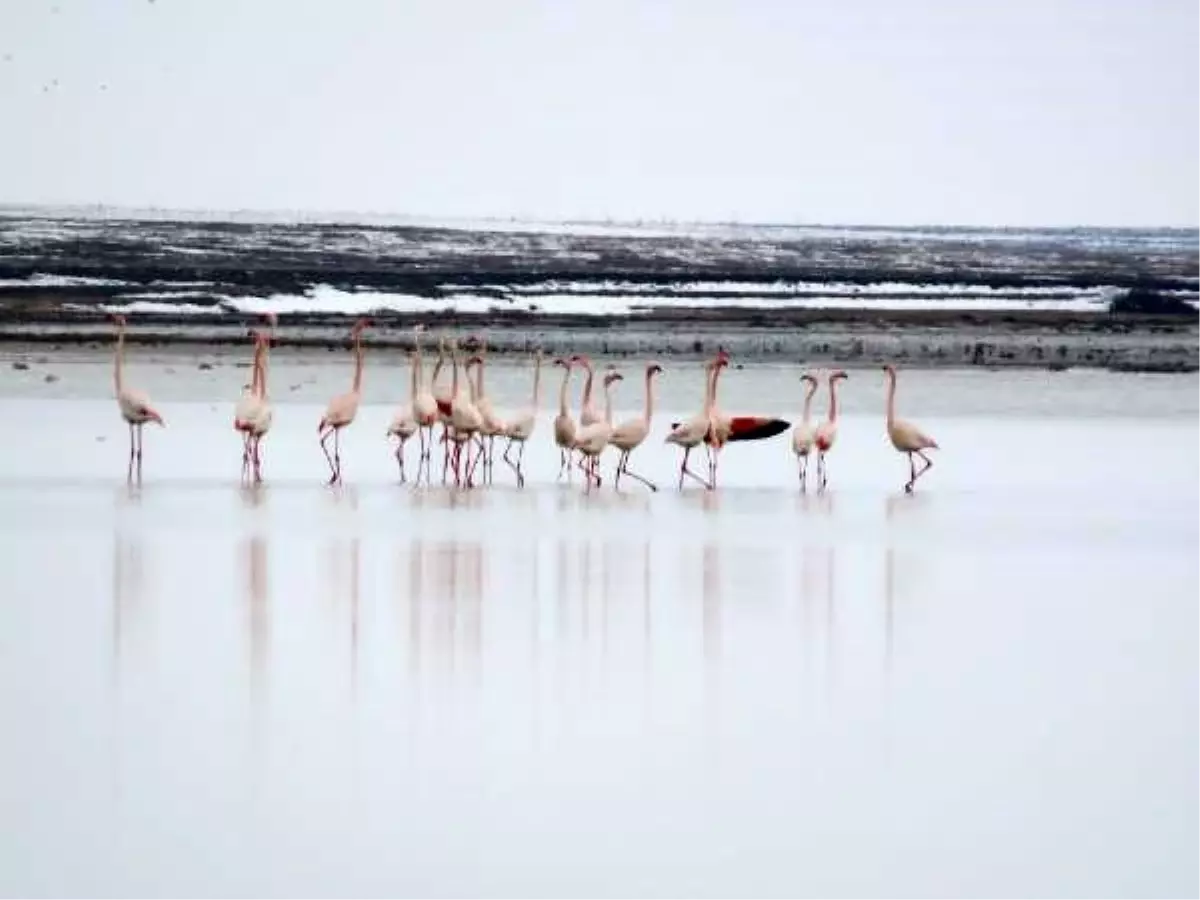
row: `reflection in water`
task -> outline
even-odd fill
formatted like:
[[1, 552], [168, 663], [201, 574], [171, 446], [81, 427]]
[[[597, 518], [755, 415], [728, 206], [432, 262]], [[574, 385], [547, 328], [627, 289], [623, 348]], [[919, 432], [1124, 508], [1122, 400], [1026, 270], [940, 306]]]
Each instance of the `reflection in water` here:
[[408, 547], [407, 558], [406, 614], [403, 618], [407, 632], [408, 666], [414, 689], [418, 691], [427, 669], [442, 679], [456, 680], [462, 672], [475, 686], [481, 682], [483, 573], [484, 559], [482, 543], [451, 540], [429, 541], [419, 538]]
[[119, 668], [130, 617], [138, 615], [144, 593], [144, 566], [142, 542], [139, 536], [114, 531], [112, 583], [112, 629], [114, 677], [119, 679]]
[[328, 581], [327, 595], [336, 610], [344, 605], [348, 607], [346, 614], [349, 621], [350, 671], [351, 690], [354, 695], [357, 689], [361, 553], [361, 539], [356, 535], [346, 541], [334, 540], [328, 545], [329, 563], [327, 570]]
[[247, 609], [250, 657], [251, 687], [252, 697], [257, 705], [265, 676], [265, 658], [269, 640], [268, 627], [268, 599], [269, 595], [268, 574], [267, 541], [263, 536], [252, 536], [245, 539], [242, 551], [245, 560]]

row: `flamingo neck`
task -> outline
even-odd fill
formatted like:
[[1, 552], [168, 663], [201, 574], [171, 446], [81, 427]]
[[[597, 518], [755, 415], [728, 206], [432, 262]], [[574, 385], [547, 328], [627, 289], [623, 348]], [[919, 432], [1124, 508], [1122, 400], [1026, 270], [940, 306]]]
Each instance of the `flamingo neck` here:
[[836, 379], [831, 378], [829, 382], [830, 399], [829, 418], [829, 422], [836, 422], [837, 418], [837, 400], [836, 389], [837, 383]]
[[894, 421], [894, 414], [896, 383], [896, 377], [894, 373], [888, 372], [888, 379], [886, 409], [886, 420], [890, 429]]
[[571, 368], [569, 365], [565, 367], [563, 379], [560, 390], [560, 398], [559, 409], [560, 415], [565, 417], [569, 415], [568, 404], [568, 390], [571, 373]]
[[476, 365], [475, 378], [473, 382], [468, 376], [468, 384], [470, 388], [470, 398], [472, 403], [476, 403], [483, 395], [483, 365], [481, 363]]
[[261, 398], [265, 397], [266, 390], [264, 361], [265, 353], [265, 341], [260, 335], [256, 339], [251, 388], [252, 395]]
[[540, 406], [541, 382], [542, 359], [540, 352], [535, 361], [535, 367], [532, 406], [534, 411], [537, 412]]
[[648, 427], [652, 419], [654, 402], [653, 385], [653, 374], [648, 372], [645, 381], [645, 397], [644, 414], [643, 419]]
[[808, 387], [804, 400], [802, 417], [802, 421], [805, 425], [809, 424], [811, 417], [811, 409], [813, 398], [817, 389], [817, 384], [813, 384]]
[[361, 343], [361, 333], [355, 333], [355, 350], [356, 360], [355, 369], [352, 387], [352, 392], [358, 394], [361, 390], [364, 361], [364, 355]]
[[436, 392], [440, 375], [444, 367], [445, 361], [445, 355], [444, 350], [439, 349], [438, 357], [434, 365], [431, 376], [431, 391]]
[[712, 373], [710, 379], [710, 385], [705, 410], [706, 414], [711, 415], [716, 405], [718, 380], [723, 369], [723, 366], [717, 366]]
[[610, 428], [612, 425], [612, 403], [611, 382], [604, 385], [605, 403], [605, 422]]
[[587, 376], [584, 386], [581, 407], [585, 412], [589, 407], [591, 402], [592, 390], [594, 375], [594, 370], [590, 364], [585, 364], [585, 368], [587, 372]]
[[117, 343], [114, 358], [114, 386], [117, 393], [120, 394], [123, 388], [123, 360], [124, 338], [125, 334], [123, 325], [118, 325], [118, 332]]
[[419, 392], [420, 378], [420, 365], [418, 356], [414, 353], [414, 357], [410, 360], [410, 399], [414, 402]]
[[458, 358], [456, 352], [452, 351], [450, 355], [452, 372], [451, 395], [453, 399], [458, 399], [460, 390]]
[[413, 383], [413, 396], [415, 397], [419, 391], [423, 383], [423, 362], [420, 341], [420, 331], [415, 332], [415, 351]]

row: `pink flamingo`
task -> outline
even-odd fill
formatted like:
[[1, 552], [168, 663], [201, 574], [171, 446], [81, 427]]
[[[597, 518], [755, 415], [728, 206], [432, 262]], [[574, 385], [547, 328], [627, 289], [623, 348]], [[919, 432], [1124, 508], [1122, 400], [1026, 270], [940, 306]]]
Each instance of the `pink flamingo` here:
[[613, 432], [611, 386], [615, 382], [623, 379], [622, 375], [611, 368], [603, 377], [603, 386], [605, 394], [605, 415], [600, 421], [579, 429], [572, 448], [579, 451], [582, 457], [579, 465], [587, 478], [587, 491], [594, 485], [598, 488], [601, 484], [601, 479], [598, 473], [599, 458], [609, 441]]
[[252, 418], [262, 402], [259, 386], [260, 363], [262, 352], [262, 336], [257, 330], [251, 329], [249, 335], [253, 341], [254, 351], [252, 359], [252, 376], [251, 383], [243, 386], [243, 391], [235, 407], [233, 423], [234, 430], [242, 435], [243, 450], [241, 478], [243, 482], [249, 480], [252, 460]]
[[[330, 485], [342, 482], [340, 454], [340, 431], [354, 421], [361, 398], [361, 393], [364, 357], [361, 341], [362, 331], [370, 325], [370, 320], [364, 318], [357, 321], [351, 331], [351, 335], [355, 357], [355, 367], [352, 386], [349, 392], [334, 397], [329, 403], [318, 427], [320, 438], [320, 444], [331, 470]], [[332, 434], [334, 441], [334, 451], [331, 457], [326, 443]]]
[[620, 455], [616, 469], [614, 481], [614, 489], [619, 489], [620, 478], [623, 473], [642, 483], [653, 491], [657, 491], [656, 485], [628, 468], [628, 460], [632, 451], [642, 444], [648, 435], [653, 413], [653, 378], [664, 371], [658, 363], [647, 366], [645, 377], [645, 397], [643, 415], [620, 424], [613, 432], [608, 442], [620, 450]]
[[[426, 469], [426, 476], [428, 482], [433, 440], [433, 428], [439, 419], [439, 408], [432, 388], [424, 383], [423, 359], [419, 337], [424, 330], [424, 325], [416, 325], [414, 329], [414, 339], [416, 354], [416, 392], [412, 407], [413, 415], [420, 430], [421, 455], [419, 460], [418, 477], [419, 481], [422, 464]], [[431, 382], [435, 382], [440, 366], [440, 354], [438, 363], [435, 367]]]
[[267, 388], [270, 347], [277, 321], [275, 312], [267, 312], [264, 316], [272, 330], [261, 335], [261, 341], [256, 358], [257, 391], [259, 402], [251, 411], [248, 421], [250, 450], [255, 482], [262, 483], [260, 442], [272, 425], [273, 411], [269, 401]]
[[830, 374], [828, 379], [829, 389], [829, 407], [827, 419], [816, 429], [815, 442], [818, 452], [818, 489], [822, 491], [827, 487], [827, 474], [825, 456], [833, 448], [837, 435], [837, 407], [836, 386], [837, 382], [848, 378], [848, 374], [843, 370], [836, 370]]
[[[544, 352], [539, 348], [535, 353], [534, 377], [531, 404], [527, 409], [510, 420], [505, 431], [507, 442], [502, 459], [513, 470], [519, 487], [524, 487], [525, 479], [523, 468], [523, 458], [525, 447], [535, 428], [540, 405], [541, 381], [541, 372]], [[514, 443], [520, 444], [515, 462], [509, 456]]]
[[[713, 374], [713, 393], [711, 417], [713, 425], [705, 439], [705, 443], [708, 450], [709, 480], [712, 487], [716, 487], [720, 454], [727, 443], [766, 439], [781, 433], [789, 427], [790, 423], [777, 417], [748, 415], [730, 416], [719, 410], [717, 399], [717, 372]], [[718, 356], [730, 361], [729, 354], [722, 348], [718, 348]]]
[[728, 365], [728, 357], [720, 356], [704, 365], [704, 380], [705, 386], [703, 407], [700, 413], [681, 423], [673, 423], [665, 441], [684, 448], [684, 452], [681, 462], [678, 488], [682, 490], [685, 475], [704, 485], [707, 489], [711, 489], [711, 484], [692, 472], [687, 465], [692, 450], [703, 442], [712, 429], [712, 419], [711, 414], [714, 382], [720, 369]]
[[119, 412], [130, 429], [130, 451], [127, 480], [133, 481], [135, 461], [138, 482], [142, 477], [142, 466], [143, 426], [148, 422], [152, 421], [165, 428], [165, 423], [160, 414], [150, 405], [150, 399], [146, 393], [135, 388], [125, 385], [123, 376], [124, 348], [126, 321], [124, 315], [113, 315], [117, 328], [117, 339], [114, 362], [114, 383]]
[[[913, 493], [917, 479], [933, 466], [931, 459], [923, 452], [928, 449], [940, 449], [938, 443], [910, 422], [896, 418], [894, 412], [896, 384], [897, 377], [895, 367], [889, 364], [883, 367], [888, 385], [887, 390], [886, 424], [890, 440], [895, 449], [907, 455], [910, 465], [910, 479], [904, 487], [906, 493]], [[918, 472], [915, 468], [914, 454], [921, 457], [925, 464]]]
[[387, 429], [386, 436], [398, 438], [394, 455], [397, 462], [401, 484], [407, 481], [404, 457], [404, 449], [408, 440], [418, 431], [418, 424], [414, 412], [414, 405], [417, 392], [418, 372], [414, 354], [409, 354], [410, 378], [410, 405], [397, 411]]
[[812, 400], [819, 386], [818, 380], [809, 373], [803, 373], [800, 380], [808, 386], [805, 394], [801, 421], [793, 428], [792, 441], [793, 454], [797, 457], [800, 487], [802, 491], [806, 490], [807, 467], [809, 456], [815, 440], [816, 432], [814, 427], [811, 423], [811, 412]]
[[577, 430], [576, 425], [570, 414], [568, 406], [568, 388], [574, 358], [568, 359], [559, 358], [554, 361], [553, 365], [563, 367], [564, 371], [559, 400], [559, 412], [554, 421], [554, 440], [560, 451], [560, 467], [557, 480], [561, 480], [564, 470], [570, 482], [572, 475], [571, 462], [572, 448]]
[[[273, 411], [268, 397], [267, 388], [271, 334], [264, 333], [259, 336], [259, 347], [256, 359], [257, 390], [259, 403], [251, 410], [248, 420], [249, 430], [249, 447], [255, 483], [262, 483], [261, 454], [261, 441], [270, 429], [273, 418]], [[273, 314], [269, 314], [273, 325]]]

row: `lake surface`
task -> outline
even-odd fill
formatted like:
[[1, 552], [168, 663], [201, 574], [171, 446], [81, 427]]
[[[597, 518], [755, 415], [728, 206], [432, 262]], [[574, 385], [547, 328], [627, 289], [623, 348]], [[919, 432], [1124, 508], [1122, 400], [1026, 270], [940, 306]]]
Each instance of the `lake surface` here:
[[[943, 449], [914, 497], [899, 492], [908, 468], [882, 437], [878, 372], [852, 373], [828, 493], [800, 495], [786, 437], [727, 449], [717, 493], [673, 490], [674, 454], [660, 443], [666, 422], [698, 407], [698, 387], [664, 388], [665, 413], [636, 465], [665, 489], [592, 494], [552, 481], [557, 462], [545, 415], [526, 457], [531, 483], [521, 492], [498, 461], [495, 486], [469, 493], [400, 487], [383, 433], [391, 407], [372, 396], [344, 440], [347, 486], [327, 489], [315, 429], [326, 396], [344, 387], [345, 365], [295, 366], [299, 390], [281, 400], [265, 451], [268, 484], [254, 491], [237, 486], [240, 447], [228, 424], [241, 372], [165, 373], [162, 360], [137, 370], [169, 424], [147, 432], [144, 485], [124, 484], [126, 438], [99, 358], [56, 362], [60, 383], [5, 376], [0, 403], [12, 425], [0, 450], [0, 716], [0, 891], [7, 895], [305, 895], [1090, 896], [1195, 895], [1198, 858], [1198, 443], [1196, 379], [1089, 374], [910, 372], [901, 386], [901, 410], [938, 437]], [[730, 412], [795, 389], [794, 375], [758, 366], [728, 374]], [[527, 391], [527, 376], [502, 369], [494, 381], [510, 407]]]

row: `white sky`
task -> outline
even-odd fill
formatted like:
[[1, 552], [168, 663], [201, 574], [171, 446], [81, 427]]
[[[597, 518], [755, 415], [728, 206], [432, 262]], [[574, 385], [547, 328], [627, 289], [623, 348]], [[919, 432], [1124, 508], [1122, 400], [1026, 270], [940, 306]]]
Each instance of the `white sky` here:
[[1200, 16], [1193, 0], [563, 0], [0, 0], [0, 202], [148, 204], [180, 208], [349, 210], [423, 215], [686, 219], [840, 223], [1197, 225], [1200, 103], [1197, 72]]

